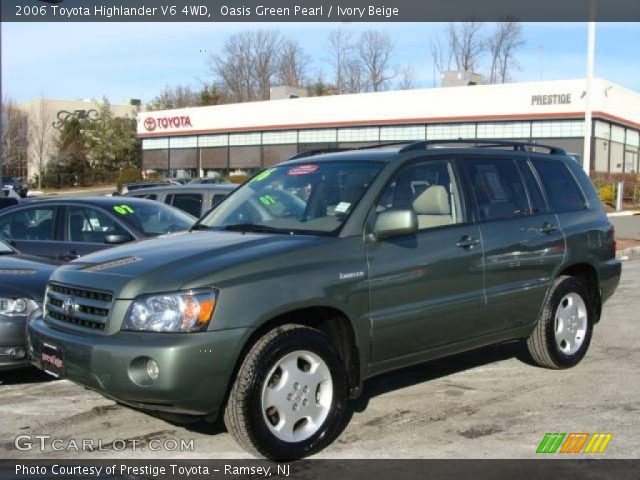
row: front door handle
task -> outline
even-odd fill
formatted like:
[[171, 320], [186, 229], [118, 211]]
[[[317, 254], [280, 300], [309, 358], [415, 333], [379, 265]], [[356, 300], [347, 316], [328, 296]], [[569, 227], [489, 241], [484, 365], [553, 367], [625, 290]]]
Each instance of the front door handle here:
[[556, 231], [557, 231], [557, 227], [547, 222], [546, 222], [538, 229], [540, 233], [546, 234], [550, 234]]
[[470, 235], [464, 235], [456, 244], [458, 247], [468, 249], [472, 248], [480, 243], [480, 240], [469, 236]]
[[80, 255], [74, 250], [69, 250], [62, 255], [62, 260], [67, 261], [71, 261], [76, 259], [80, 257]]

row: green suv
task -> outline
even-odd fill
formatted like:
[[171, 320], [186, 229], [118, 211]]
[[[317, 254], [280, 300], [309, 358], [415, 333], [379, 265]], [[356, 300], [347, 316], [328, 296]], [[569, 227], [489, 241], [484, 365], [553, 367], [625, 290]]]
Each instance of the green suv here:
[[522, 340], [537, 365], [557, 369], [575, 366], [585, 355], [605, 300], [615, 292], [622, 268], [615, 256], [615, 235], [591, 182], [575, 161], [558, 148], [523, 143], [475, 141], [419, 142], [335, 152], [309, 152], [258, 174], [233, 193], [188, 232], [143, 241], [85, 256], [56, 270], [48, 284], [43, 315], [30, 323], [29, 348], [33, 364], [57, 377], [64, 377], [124, 404], [173, 417], [198, 416], [214, 421], [220, 413], [233, 437], [252, 454], [275, 459], [295, 459], [315, 453], [333, 441], [342, 429], [348, 399], [359, 396], [365, 379], [387, 371], [495, 343]]

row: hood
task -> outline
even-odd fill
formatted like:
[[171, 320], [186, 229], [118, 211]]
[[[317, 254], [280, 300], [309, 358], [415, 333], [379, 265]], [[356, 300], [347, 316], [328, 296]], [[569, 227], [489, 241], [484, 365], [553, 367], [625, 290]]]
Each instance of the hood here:
[[312, 236], [206, 231], [194, 231], [149, 239], [94, 253], [64, 265], [55, 274], [51, 279], [63, 283], [114, 292], [119, 299], [131, 299], [141, 294], [177, 290], [194, 280], [230, 267], [302, 248], [329, 238]]
[[44, 297], [44, 293], [49, 279], [54, 270], [60, 265], [60, 262], [36, 257], [18, 254], [9, 254], [5, 255], [0, 255], [0, 296], [5, 295], [24, 295], [31, 298], [41, 304]]

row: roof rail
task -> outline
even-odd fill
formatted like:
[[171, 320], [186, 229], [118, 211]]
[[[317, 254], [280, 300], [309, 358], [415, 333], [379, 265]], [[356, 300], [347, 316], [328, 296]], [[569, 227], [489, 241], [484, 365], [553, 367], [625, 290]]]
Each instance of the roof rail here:
[[387, 142], [357, 147], [341, 147], [318, 149], [302, 152], [295, 155], [289, 158], [288, 160], [292, 160], [306, 157], [316, 155], [327, 153], [333, 153], [347, 151], [352, 151], [372, 149], [381, 148], [392, 146], [405, 145], [415, 143], [414, 141], [408, 140], [406, 141], [401, 141]]
[[307, 157], [317, 155], [328, 153], [332, 153], [345, 151], [352, 150], [351, 148], [324, 148], [322, 149], [317, 149], [301, 152], [289, 158], [288, 160], [293, 160]]
[[460, 139], [454, 140], [430, 140], [413, 142], [401, 149], [400, 152], [405, 152], [426, 149], [432, 146], [455, 144], [470, 144], [476, 146], [485, 148], [500, 147], [513, 147], [513, 151], [520, 151], [524, 152], [531, 151], [532, 148], [542, 148], [547, 149], [549, 154], [556, 155], [566, 155], [566, 151], [561, 148], [544, 144], [540, 144], [529, 142], [514, 141], [490, 139]]

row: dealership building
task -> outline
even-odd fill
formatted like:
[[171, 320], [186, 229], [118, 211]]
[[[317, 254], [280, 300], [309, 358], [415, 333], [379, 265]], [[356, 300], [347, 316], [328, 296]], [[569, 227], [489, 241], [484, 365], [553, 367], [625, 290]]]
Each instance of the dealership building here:
[[[287, 159], [301, 152], [316, 149], [363, 146], [394, 141], [457, 139], [505, 139], [522, 140], [559, 146], [582, 161], [585, 131], [586, 79], [488, 85], [480, 85], [287, 99], [148, 112], [141, 112], [138, 117], [138, 133], [142, 140], [144, 171], [169, 171], [172, 176], [203, 176], [241, 171], [251, 173]], [[594, 79], [590, 106], [593, 114], [590, 171], [618, 173], [639, 171], [640, 135], [640, 94], [603, 79]]]

